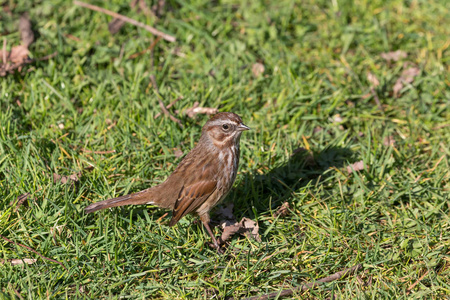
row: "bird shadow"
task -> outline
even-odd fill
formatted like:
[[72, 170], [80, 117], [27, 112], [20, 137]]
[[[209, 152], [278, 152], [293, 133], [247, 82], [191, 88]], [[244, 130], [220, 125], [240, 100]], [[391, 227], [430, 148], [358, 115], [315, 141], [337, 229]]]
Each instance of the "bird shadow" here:
[[[285, 161], [275, 166], [266, 173], [257, 170], [246, 174], [244, 176], [236, 188], [231, 192], [227, 201], [234, 201], [234, 214], [238, 220], [243, 217], [248, 217], [254, 220], [259, 216], [275, 212], [280, 208], [283, 203], [292, 201], [292, 193], [308, 185], [319, 185], [327, 179], [332, 174], [328, 171], [331, 167], [340, 169], [355, 159], [354, 154], [348, 147], [330, 146], [318, 151], [311, 151], [301, 148], [294, 150], [292, 155]], [[260, 230], [264, 230], [260, 224]]]

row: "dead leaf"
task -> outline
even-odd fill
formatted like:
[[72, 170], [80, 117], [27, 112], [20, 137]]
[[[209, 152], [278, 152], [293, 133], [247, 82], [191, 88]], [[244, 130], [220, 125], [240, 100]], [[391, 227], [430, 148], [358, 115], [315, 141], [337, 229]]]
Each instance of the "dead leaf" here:
[[348, 107], [352, 108], [355, 107], [355, 103], [353, 101], [347, 100], [345, 102], [348, 106]]
[[317, 126], [313, 129], [313, 133], [315, 134], [320, 132], [323, 131], [323, 128], [319, 126]]
[[178, 158], [182, 156], [183, 156], [184, 152], [183, 154], [183, 151], [178, 148], [175, 148], [174, 150], [174, 154], [176, 158]]
[[360, 171], [365, 169], [365, 166], [363, 160], [356, 162], [348, 166], [347, 165], [347, 170], [348, 174], [350, 174], [354, 171]]
[[399, 60], [407, 57], [407, 53], [406, 52], [401, 50], [398, 50], [396, 51], [384, 53], [381, 53], [381, 57], [384, 59], [389, 62], [392, 61], [397, 61]]
[[199, 102], [195, 102], [193, 106], [194, 107], [188, 108], [185, 112], [185, 113], [188, 117], [193, 118], [198, 114], [203, 114], [212, 115], [217, 113], [219, 109], [215, 108], [203, 107], [199, 107]]
[[275, 217], [279, 217], [277, 216], [283, 217], [289, 214], [290, 210], [290, 206], [288, 202], [284, 202], [278, 209], [274, 214]]
[[17, 46], [13, 46], [10, 51], [6, 51], [6, 38], [4, 41], [2, 50], [0, 50], [0, 60], [3, 62], [0, 66], [0, 76], [4, 76], [9, 73], [11, 73], [18, 69], [20, 70], [22, 66], [30, 61], [28, 57], [29, 54], [28, 47], [34, 40], [34, 35], [31, 29], [31, 23], [26, 14], [21, 16], [19, 23], [19, 29], [22, 41], [22, 44]]
[[420, 69], [416, 67], [409, 67], [411, 68], [404, 69], [401, 75], [397, 80], [393, 88], [394, 96], [398, 98], [399, 93], [403, 88], [405, 84], [409, 84], [413, 82], [414, 78], [420, 74]]
[[240, 225], [241, 223], [244, 230], [244, 234], [255, 239], [256, 241], [261, 242], [261, 239], [259, 235], [259, 228], [258, 223], [248, 218], [245, 218], [245, 217], [241, 220]]
[[394, 140], [393, 136], [388, 136], [384, 138], [383, 145], [386, 146], [394, 146], [395, 144], [395, 138]]
[[19, 26], [20, 35], [21, 35], [22, 44], [17, 46], [13, 46], [10, 52], [6, 51], [6, 39], [3, 48], [0, 53], [0, 58], [4, 64], [11, 62], [15, 64], [21, 64], [27, 60], [29, 53], [28, 48], [30, 44], [34, 41], [34, 35], [31, 29], [31, 23], [26, 14], [25, 14], [20, 17]]
[[252, 68], [252, 72], [254, 76], [254, 77], [258, 77], [262, 74], [263, 74], [265, 70], [265, 66], [261, 63], [257, 63], [253, 64]]
[[29, 18], [27, 12], [20, 17], [19, 24], [19, 30], [21, 38], [22, 44], [23, 45], [27, 48], [34, 42], [34, 34], [31, 28], [31, 22]]
[[79, 172], [74, 174], [66, 176], [65, 176], [54, 173], [53, 175], [53, 179], [54, 183], [59, 183], [64, 184], [78, 182], [80, 177], [81, 177], [81, 172]]
[[226, 221], [222, 223], [223, 232], [220, 238], [220, 243], [224, 243], [236, 233], [240, 233], [246, 236], [254, 239], [259, 242], [262, 242], [259, 233], [259, 228], [258, 223], [248, 218], [244, 217], [240, 222], [230, 221]]
[[[29, 52], [26, 46], [22, 45], [18, 45], [20, 46], [13, 46], [10, 52], [3, 50], [0, 56], [3, 62], [6, 63], [11, 62], [15, 64], [20, 64], [24, 62], [28, 59], [28, 56]], [[5, 62], [4, 58], [5, 59], [7, 60]]]
[[240, 224], [236, 222], [232, 224], [229, 224], [223, 223], [223, 231], [221, 236], [219, 239], [219, 243], [222, 244], [224, 243], [234, 235], [234, 234], [239, 232], [241, 228]]
[[220, 219], [225, 220], [235, 220], [235, 217], [233, 213], [234, 204], [231, 202], [228, 203], [223, 205], [221, 205], [216, 211], [217, 215], [220, 216]]
[[332, 121], [333, 119], [333, 123], [338, 123], [343, 122], [343, 120], [341, 116], [339, 115], [341, 114], [336, 114], [335, 116], [334, 114]]
[[375, 75], [370, 72], [368, 72], [367, 77], [368, 81], [371, 83], [372, 87], [376, 87], [380, 85], [379, 81]]

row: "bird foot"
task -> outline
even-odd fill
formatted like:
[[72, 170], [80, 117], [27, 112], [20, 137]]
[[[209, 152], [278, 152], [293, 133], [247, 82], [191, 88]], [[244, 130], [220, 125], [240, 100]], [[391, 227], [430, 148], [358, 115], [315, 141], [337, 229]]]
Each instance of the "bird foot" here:
[[217, 242], [215, 243], [208, 243], [208, 245], [212, 248], [216, 249], [216, 251], [220, 254], [224, 254], [225, 251], [224, 251]]

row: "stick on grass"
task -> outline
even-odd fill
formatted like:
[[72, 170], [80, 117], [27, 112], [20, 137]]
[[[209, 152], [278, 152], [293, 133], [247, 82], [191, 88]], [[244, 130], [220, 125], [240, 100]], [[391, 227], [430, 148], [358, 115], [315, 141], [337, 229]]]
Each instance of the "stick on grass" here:
[[74, 0], [76, 1], [72, 2], [76, 5], [90, 9], [99, 12], [109, 15], [115, 18], [129, 23], [142, 28], [148, 31], [157, 36], [159, 36], [164, 39], [170, 42], [175, 42], [176, 38], [170, 35], [164, 33], [150, 26], [127, 17], [109, 10], [93, 5], [79, 1]]
[[245, 300], [266, 300], [277, 297], [283, 297], [292, 295], [295, 292], [305, 291], [312, 288], [317, 287], [321, 283], [325, 283], [330, 282], [344, 278], [353, 273], [357, 272], [362, 267], [361, 263], [352, 267], [318, 280], [314, 282], [307, 283], [298, 287], [291, 289], [282, 290], [281, 292], [274, 292], [269, 294], [251, 297]]
[[38, 255], [42, 258], [49, 261], [54, 262], [60, 265], [66, 270], [68, 269], [62, 264], [62, 263], [58, 261], [44, 256], [35, 250], [27, 246], [13, 241], [1, 235], [0, 236], [0, 237], [10, 243], [17, 245], [21, 247], [23, 247], [32, 252]]

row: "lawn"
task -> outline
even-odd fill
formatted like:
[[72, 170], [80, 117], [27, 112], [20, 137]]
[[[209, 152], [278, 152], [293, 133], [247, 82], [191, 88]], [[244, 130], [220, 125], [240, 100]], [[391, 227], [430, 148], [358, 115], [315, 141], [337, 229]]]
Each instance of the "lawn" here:
[[[45, 299], [74, 298], [240, 299], [296, 288], [361, 263], [356, 273], [306, 291], [297, 290], [289, 297], [313, 299], [439, 299], [450, 298], [450, 2], [443, 0], [379, 1], [312, 0], [298, 1], [146, 1], [147, 7], [132, 9], [127, 1], [94, 1], [88, 2], [147, 24], [176, 38], [175, 42], [159, 39], [144, 29], [127, 23], [114, 35], [107, 30], [112, 17], [65, 1], [2, 1], [0, 12], [0, 37], [6, 51], [21, 41], [18, 26], [20, 16], [27, 11], [36, 40], [29, 47], [30, 63], [0, 78], [0, 236], [0, 299]], [[85, 215], [83, 208], [95, 202], [141, 190], [163, 181], [196, 143], [208, 114], [188, 115], [189, 109], [197, 106], [238, 113], [252, 130], [244, 133], [241, 140], [241, 161], [236, 183], [223, 205], [234, 203], [233, 214], [238, 221], [245, 217], [258, 222], [259, 238], [237, 234], [228, 240], [221, 255], [209, 246], [210, 239], [198, 219], [190, 215], [171, 228], [168, 224], [172, 213], [150, 206], [116, 208]], [[180, 123], [161, 113], [158, 98], [169, 107], [169, 111]], [[222, 221], [221, 207], [211, 214], [215, 225]], [[223, 230], [218, 225], [213, 230], [218, 237]], [[160, 89], [157, 94], [151, 75]]]

